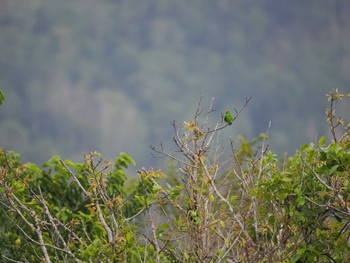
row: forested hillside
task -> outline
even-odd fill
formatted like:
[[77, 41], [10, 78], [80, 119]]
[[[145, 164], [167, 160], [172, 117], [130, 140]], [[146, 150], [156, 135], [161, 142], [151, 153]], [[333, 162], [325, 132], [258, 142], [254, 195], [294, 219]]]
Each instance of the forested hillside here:
[[[171, 135], [170, 120], [189, 120], [196, 107], [202, 92], [206, 101], [215, 96], [214, 122], [220, 120], [225, 109], [239, 108], [248, 96], [254, 97], [233, 129], [223, 132], [229, 137], [236, 138], [240, 132], [251, 139], [266, 130], [271, 120], [270, 146], [280, 152], [288, 151], [293, 154], [298, 145], [317, 140], [321, 134], [325, 134], [327, 125], [323, 118], [325, 107], [325, 93], [334, 87], [349, 92], [350, 74], [350, 2], [346, 0], [324, 0], [302, 1], [267, 0], [255, 1], [250, 0], [186, 1], [132, 0], [116, 1], [70, 0], [65, 1], [43, 0], [28, 0], [25, 4], [20, 0], [2, 0], [0, 4], [0, 85], [6, 96], [6, 100], [0, 110], [0, 145], [21, 153], [24, 160], [41, 163], [55, 153], [68, 159], [81, 160], [82, 153], [95, 149], [110, 157], [117, 156], [120, 151], [127, 151], [141, 164], [155, 162], [149, 155], [148, 145], [166, 141]], [[350, 108], [346, 106], [339, 111], [348, 112]]]

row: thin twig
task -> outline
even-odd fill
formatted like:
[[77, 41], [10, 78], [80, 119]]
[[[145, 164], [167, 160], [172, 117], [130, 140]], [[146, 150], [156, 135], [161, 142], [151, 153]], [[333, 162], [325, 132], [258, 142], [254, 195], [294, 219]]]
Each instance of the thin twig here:
[[313, 168], [302, 158], [301, 158], [303, 162], [309, 169], [321, 184], [322, 184], [328, 189], [332, 191], [336, 191], [337, 190], [333, 188], [327, 184], [321, 179]]

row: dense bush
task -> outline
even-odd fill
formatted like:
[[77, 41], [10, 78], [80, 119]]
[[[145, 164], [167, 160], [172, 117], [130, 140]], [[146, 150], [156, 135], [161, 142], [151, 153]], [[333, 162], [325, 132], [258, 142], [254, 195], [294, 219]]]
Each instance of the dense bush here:
[[[221, 131], [230, 128], [229, 124], [222, 121], [213, 126], [209, 125], [212, 112], [212, 104], [206, 112], [199, 105], [193, 119], [181, 125], [172, 122], [174, 130], [173, 141], [177, 149], [170, 151], [162, 144], [158, 147], [150, 146], [155, 155], [164, 156], [170, 159], [168, 172], [164, 172], [151, 168], [137, 170], [138, 177], [127, 178], [124, 170], [136, 162], [128, 155], [122, 152], [114, 163], [102, 159], [99, 153], [92, 152], [84, 156], [84, 163], [77, 163], [55, 156], [40, 168], [34, 164], [21, 162], [18, 154], [0, 149], [0, 198], [1, 210], [0, 253], [2, 261], [42, 262], [343, 262], [350, 257], [350, 124], [336, 116], [335, 105], [345, 97], [336, 90], [328, 94], [330, 106], [326, 113], [332, 137], [329, 143], [323, 135], [317, 142], [301, 146], [294, 156], [280, 159], [268, 149], [268, 132], [251, 141], [247, 141], [242, 135], [237, 148], [231, 140], [231, 154], [223, 154]], [[235, 110], [233, 125], [248, 101], [239, 110]]]

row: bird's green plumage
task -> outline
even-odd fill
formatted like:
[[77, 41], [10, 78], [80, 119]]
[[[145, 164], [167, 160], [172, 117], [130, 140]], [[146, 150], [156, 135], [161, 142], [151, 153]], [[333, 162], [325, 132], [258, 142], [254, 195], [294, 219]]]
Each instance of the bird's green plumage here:
[[233, 118], [230, 112], [231, 111], [226, 111], [224, 118], [224, 121], [230, 125], [232, 124], [233, 120]]

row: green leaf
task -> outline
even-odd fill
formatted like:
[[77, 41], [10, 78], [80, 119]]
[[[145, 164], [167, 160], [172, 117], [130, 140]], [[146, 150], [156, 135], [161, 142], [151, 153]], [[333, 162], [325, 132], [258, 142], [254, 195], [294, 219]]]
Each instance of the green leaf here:
[[209, 196], [210, 201], [213, 202], [215, 199], [213, 195], [211, 193]]
[[5, 96], [1, 89], [0, 90], [0, 104], [1, 106], [4, 100], [5, 100]]
[[323, 136], [319, 139], [318, 144], [320, 146], [324, 145], [325, 141], [326, 141], [326, 137], [324, 136]]
[[291, 259], [291, 263], [295, 263], [299, 261], [298, 260], [302, 257], [306, 250], [305, 248], [300, 248], [299, 250], [298, 248], [296, 255]]
[[221, 258], [223, 255], [223, 251], [220, 249], [218, 249], [217, 252]]
[[115, 160], [116, 167], [119, 168], [123, 167], [124, 168], [128, 168], [128, 164], [130, 164], [134, 166], [136, 165], [136, 163], [133, 158], [128, 155], [127, 153], [123, 152], [121, 152], [119, 156]]
[[301, 196], [300, 195], [297, 199], [297, 202], [299, 206], [303, 206], [305, 203], [305, 198]]
[[156, 193], [163, 189], [161, 185], [160, 185], [156, 182], [154, 180], [153, 184], [152, 189], [154, 193]]
[[300, 146], [300, 151], [303, 152], [305, 152], [303, 151], [309, 147], [308, 144], [304, 144]]
[[226, 248], [229, 248], [229, 242], [227, 238], [223, 237], [224, 239]]
[[330, 175], [334, 174], [337, 170], [339, 166], [340, 165], [336, 165], [332, 166], [328, 173]]
[[223, 220], [220, 220], [220, 223], [221, 227], [225, 227], [225, 224]]

